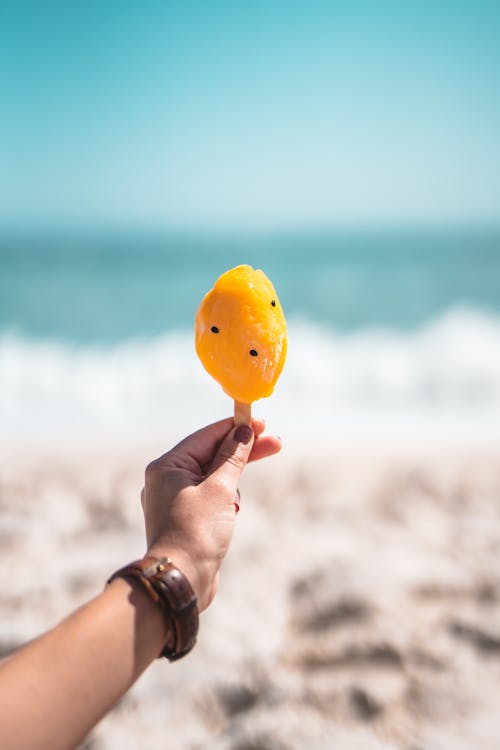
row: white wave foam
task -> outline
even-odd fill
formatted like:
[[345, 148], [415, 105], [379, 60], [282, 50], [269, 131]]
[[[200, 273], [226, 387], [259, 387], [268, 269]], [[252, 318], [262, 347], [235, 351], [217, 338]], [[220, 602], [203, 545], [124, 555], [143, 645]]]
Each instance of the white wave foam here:
[[[257, 404], [254, 411], [271, 419], [274, 427], [288, 435], [364, 431], [370, 424], [376, 434], [392, 423], [397, 431], [420, 422], [432, 430], [445, 422], [455, 430], [489, 429], [494, 432], [500, 424], [500, 320], [474, 310], [454, 310], [419, 331], [405, 334], [386, 330], [368, 330], [343, 335], [300, 322], [291, 322], [288, 360], [273, 397]], [[72, 347], [58, 343], [30, 341], [9, 334], [0, 339], [0, 436], [10, 435], [41, 436], [56, 432], [116, 435], [163, 433], [167, 435], [180, 433], [230, 413], [232, 406], [221, 390], [203, 370], [195, 355], [192, 333], [179, 332], [146, 342], [134, 341], [107, 349]]]

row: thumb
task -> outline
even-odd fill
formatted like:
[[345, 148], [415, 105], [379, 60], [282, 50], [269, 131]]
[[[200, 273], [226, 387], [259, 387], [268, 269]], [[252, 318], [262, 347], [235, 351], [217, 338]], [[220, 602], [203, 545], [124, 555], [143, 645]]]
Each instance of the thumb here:
[[213, 461], [209, 472], [210, 476], [224, 481], [234, 487], [235, 494], [238, 480], [246, 465], [251, 452], [254, 441], [254, 433], [250, 425], [240, 424], [232, 429], [224, 439], [218, 449]]

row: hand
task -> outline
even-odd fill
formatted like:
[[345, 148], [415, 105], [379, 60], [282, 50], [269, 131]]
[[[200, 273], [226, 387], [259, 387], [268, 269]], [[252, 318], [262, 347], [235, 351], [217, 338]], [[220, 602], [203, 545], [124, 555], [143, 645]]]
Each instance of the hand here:
[[252, 428], [241, 426], [234, 428], [232, 417], [203, 428], [186, 438], [171, 450], [149, 464], [146, 470], [145, 485], [140, 496], [145, 517], [148, 553], [157, 557], [168, 556], [187, 577], [197, 595], [199, 612], [206, 609], [216, 594], [219, 568], [231, 542], [236, 513], [234, 503], [237, 498], [237, 482], [248, 461], [256, 460], [278, 453], [282, 446], [278, 437], [262, 436], [265, 426], [262, 420], [252, 419]]

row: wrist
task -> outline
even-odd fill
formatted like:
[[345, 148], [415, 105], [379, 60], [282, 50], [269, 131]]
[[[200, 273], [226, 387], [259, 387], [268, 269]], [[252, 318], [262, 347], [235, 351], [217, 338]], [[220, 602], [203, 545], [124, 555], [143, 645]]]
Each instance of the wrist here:
[[142, 558], [134, 561], [116, 571], [108, 581], [108, 585], [118, 578], [133, 579], [141, 585], [144, 591], [163, 616], [166, 629], [166, 638], [159, 656], [164, 656], [170, 661], [177, 660], [189, 652], [195, 644], [198, 631], [198, 614], [197, 597], [189, 581], [185, 575], [169, 557], [164, 556], [158, 557], [149, 554]]
[[157, 640], [160, 648], [166, 641], [169, 631], [169, 627], [161, 610], [148, 594], [138, 579], [131, 577], [117, 577], [111, 581], [106, 589], [117, 592], [119, 596], [127, 596], [128, 600], [137, 613], [137, 617], [142, 621], [148, 621], [151, 625], [151, 629], [157, 633]]
[[182, 572], [189, 582], [197, 598], [199, 612], [203, 611], [208, 605], [211, 591], [216, 572], [213, 571], [213, 566], [207, 562], [198, 560], [194, 561], [192, 557], [182, 548], [163, 545], [153, 545], [147, 552], [147, 556], [152, 556], [158, 558], [167, 557], [172, 560], [173, 564]]

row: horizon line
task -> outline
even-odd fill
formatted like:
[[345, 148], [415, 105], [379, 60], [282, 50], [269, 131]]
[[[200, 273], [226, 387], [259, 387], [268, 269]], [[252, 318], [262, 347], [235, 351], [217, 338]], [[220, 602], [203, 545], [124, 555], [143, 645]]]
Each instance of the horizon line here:
[[372, 221], [354, 221], [292, 225], [280, 224], [265, 226], [260, 225], [250, 226], [174, 224], [146, 224], [119, 222], [74, 222], [60, 223], [52, 222], [20, 224], [16, 222], [0, 223], [0, 236], [25, 236], [37, 235], [41, 236], [74, 235], [132, 235], [206, 237], [260, 237], [300, 235], [323, 235], [347, 233], [352, 234], [413, 232], [413, 233], [461, 231], [500, 231], [500, 217], [477, 219], [430, 220]]

